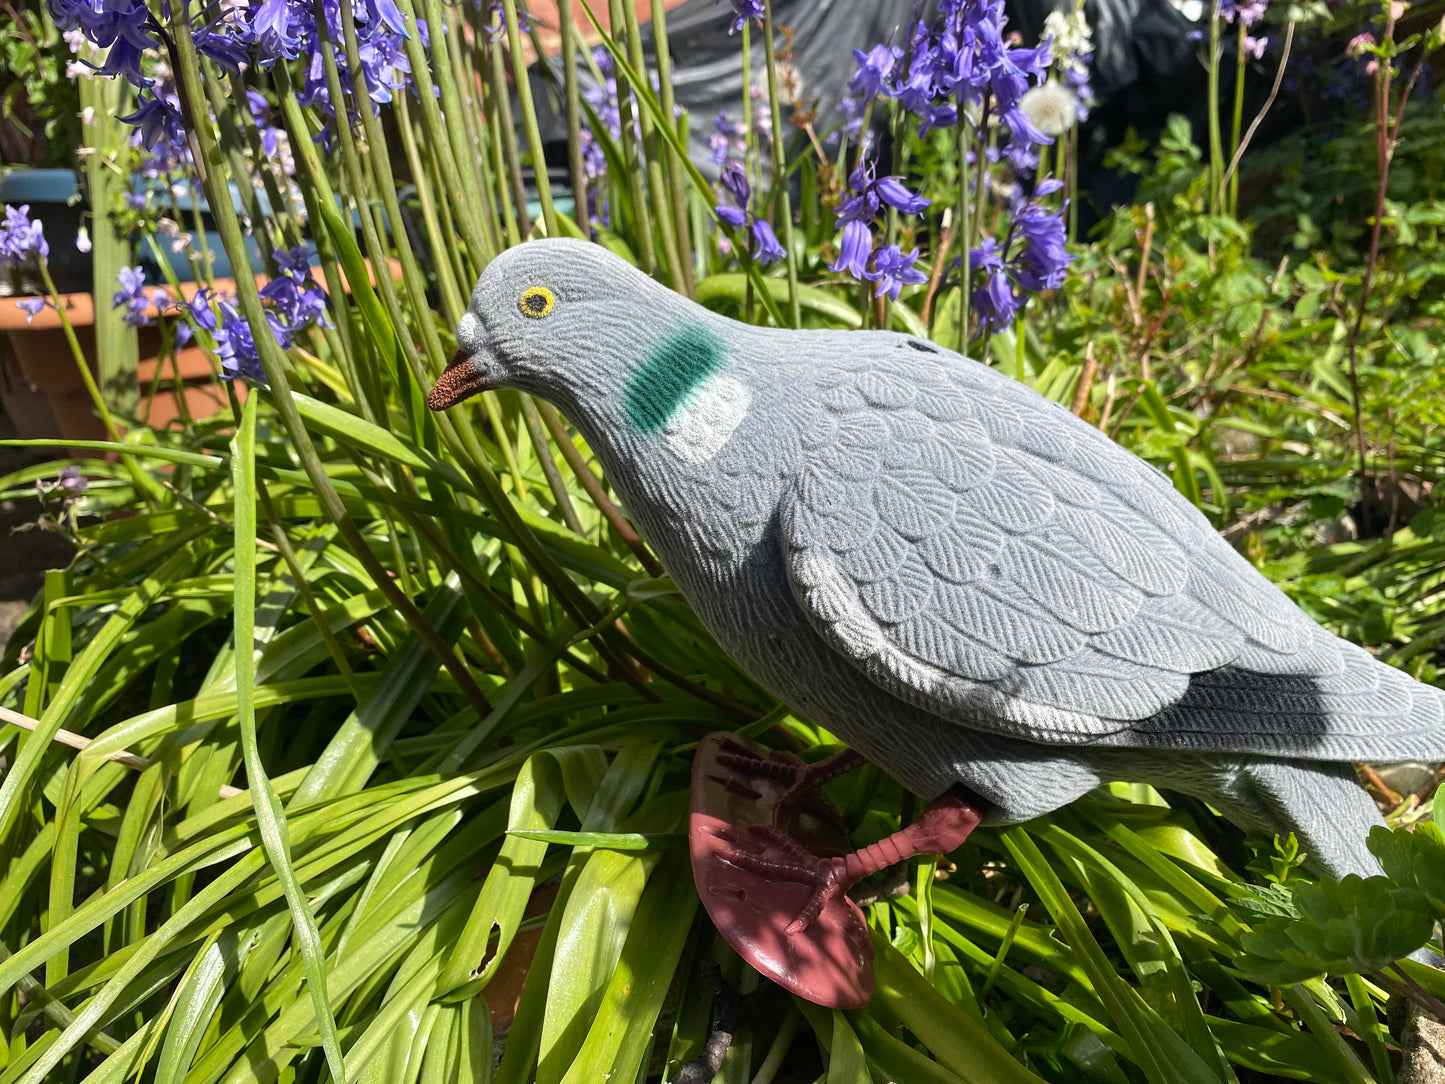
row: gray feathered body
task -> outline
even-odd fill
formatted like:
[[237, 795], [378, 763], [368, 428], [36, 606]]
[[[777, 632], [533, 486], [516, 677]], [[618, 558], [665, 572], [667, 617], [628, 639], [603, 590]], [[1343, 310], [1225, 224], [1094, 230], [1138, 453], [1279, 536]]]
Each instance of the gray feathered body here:
[[[622, 286], [666, 297], [653, 319], [599, 311], [565, 376], [516, 372], [506, 381], [557, 401], [582, 429], [642, 532], [721, 646], [764, 685], [927, 798], [960, 782], [988, 801], [991, 821], [1013, 822], [1049, 812], [1104, 781], [1124, 779], [1170, 786], [1202, 797], [1253, 830], [1296, 830], [1321, 867], [1332, 872], [1375, 872], [1363, 838], [1378, 817], [1347, 762], [1445, 759], [1445, 696], [1324, 631], [1234, 550], [1162, 474], [1063, 408], [993, 370], [921, 340], [893, 333], [763, 331], [728, 321], [628, 274]], [[723, 344], [720, 364], [652, 431], [639, 431], [610, 363], [620, 339], [636, 354], [693, 333]]]

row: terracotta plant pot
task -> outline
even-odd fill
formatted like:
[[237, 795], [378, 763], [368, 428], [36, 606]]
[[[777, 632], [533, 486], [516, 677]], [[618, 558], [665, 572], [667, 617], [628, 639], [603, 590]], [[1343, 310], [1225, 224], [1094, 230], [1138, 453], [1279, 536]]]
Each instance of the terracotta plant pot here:
[[[0, 329], [7, 337], [15, 366], [0, 379], [0, 400], [22, 438], [106, 440], [106, 434], [78, 372], [57, 311], [47, 306], [27, 322], [27, 314], [9, 298], [0, 300]], [[197, 346], [184, 347], [172, 357], [161, 357], [162, 331], [155, 324], [138, 329], [139, 360], [136, 375], [140, 394], [137, 410], [141, 423], [160, 430], [187, 416], [193, 419], [207, 418], [229, 405], [227, 395], [207, 354]], [[93, 305], [90, 293], [61, 294], [61, 301], [94, 377], [97, 373]], [[237, 386], [243, 399], [247, 389]], [[235, 286], [227, 280], [217, 286]]]
[[[77, 370], [57, 312], [48, 305], [27, 322], [27, 313], [16, 306], [17, 298], [0, 298], [0, 331], [5, 333], [15, 360], [14, 372], [0, 365], [0, 402], [23, 438], [105, 439], [105, 432]], [[195, 421], [210, 417], [228, 406], [228, 396], [206, 351], [194, 346], [183, 347], [172, 356], [161, 357], [162, 333], [154, 322], [167, 319], [153, 303], [147, 313], [153, 323], [138, 329], [139, 358], [136, 375], [140, 396], [138, 411], [142, 423], [158, 430], [188, 416]], [[90, 293], [61, 294], [61, 300], [94, 376], [97, 371], [94, 330], [94, 309]], [[234, 279], [217, 279], [211, 284], [219, 294], [235, 294]], [[203, 285], [193, 282], [179, 283], [182, 299], [189, 301]], [[394, 280], [401, 278], [400, 261], [388, 259], [388, 271]], [[310, 270], [316, 283], [325, 286], [325, 275], [318, 266]], [[243, 381], [235, 387], [243, 401], [248, 390]], [[258, 287], [268, 282], [267, 276], [256, 276]], [[343, 289], [350, 290], [344, 274], [340, 274]], [[374, 286], [376, 278], [368, 263], [369, 278]]]

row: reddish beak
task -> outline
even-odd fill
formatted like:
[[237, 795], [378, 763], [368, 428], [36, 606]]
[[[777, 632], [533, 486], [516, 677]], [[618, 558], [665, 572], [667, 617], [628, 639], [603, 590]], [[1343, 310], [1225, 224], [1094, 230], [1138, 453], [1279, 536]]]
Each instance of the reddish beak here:
[[450, 362], [427, 395], [426, 403], [431, 410], [438, 411], [446, 409], [484, 390], [485, 385], [483, 375], [473, 363], [470, 356], [459, 351]]

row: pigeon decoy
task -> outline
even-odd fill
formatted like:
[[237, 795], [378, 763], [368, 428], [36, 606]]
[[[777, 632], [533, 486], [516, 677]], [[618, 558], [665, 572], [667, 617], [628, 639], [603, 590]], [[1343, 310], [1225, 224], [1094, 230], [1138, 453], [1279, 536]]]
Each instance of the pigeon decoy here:
[[[670, 291], [596, 244], [550, 238], [502, 252], [482, 274], [457, 332], [458, 353], [429, 393], [428, 406], [442, 410], [485, 388], [516, 388], [556, 403], [585, 436], [634, 521], [715, 639], [760, 683], [926, 799], [950, 794], [938, 849], [967, 833], [972, 810], [986, 824], [1011, 824], [1049, 813], [1108, 780], [1142, 781], [1202, 798], [1250, 832], [1295, 832], [1316, 870], [1337, 876], [1380, 872], [1364, 841], [1380, 817], [1349, 763], [1445, 759], [1445, 696], [1321, 628], [1230, 546], [1162, 474], [1062, 407], [990, 368], [907, 333], [761, 329], [724, 318]], [[788, 778], [769, 792], [773, 819], [723, 849], [740, 875], [815, 886], [803, 913], [782, 915], [776, 927], [792, 935], [838, 902], [844, 857], [822, 860], [781, 839], [776, 809], [836, 769], [781, 765], [743, 750], [727, 754], [742, 780]]]

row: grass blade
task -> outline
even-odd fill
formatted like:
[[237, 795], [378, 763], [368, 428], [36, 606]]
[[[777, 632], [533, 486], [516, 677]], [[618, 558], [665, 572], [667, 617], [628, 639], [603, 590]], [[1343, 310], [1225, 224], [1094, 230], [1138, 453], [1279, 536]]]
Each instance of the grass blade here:
[[315, 919], [291, 863], [290, 842], [285, 812], [263, 764], [257, 739], [254, 691], [256, 660], [254, 649], [256, 592], [256, 510], [255, 451], [256, 411], [260, 396], [249, 396], [232, 445], [232, 473], [235, 492], [235, 589], [234, 628], [237, 705], [244, 761], [261, 838], [268, 861], [282, 885], [292, 917], [295, 939], [302, 956], [325, 1055], [334, 1082], [345, 1084], [345, 1066], [327, 990], [325, 960]]

